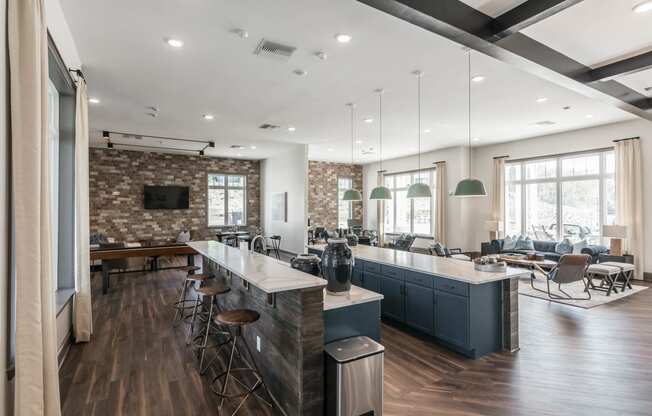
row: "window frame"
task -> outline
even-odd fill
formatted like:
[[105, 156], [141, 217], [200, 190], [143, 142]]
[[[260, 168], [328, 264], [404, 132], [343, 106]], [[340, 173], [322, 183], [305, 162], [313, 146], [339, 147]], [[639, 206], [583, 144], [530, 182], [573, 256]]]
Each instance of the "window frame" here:
[[[527, 227], [527, 185], [534, 184], [552, 183], [555, 187], [556, 196], [555, 213], [556, 217], [555, 230], [555, 241], [561, 241], [563, 237], [564, 212], [563, 207], [563, 187], [564, 183], [598, 180], [599, 194], [598, 208], [599, 212], [599, 223], [597, 233], [600, 242], [604, 243], [605, 239], [602, 235], [602, 226], [607, 223], [608, 206], [607, 193], [607, 180], [615, 180], [615, 172], [607, 173], [607, 156], [614, 153], [614, 147], [598, 149], [514, 160], [505, 162], [505, 172], [510, 165], [520, 165], [520, 176], [518, 180], [509, 180], [506, 174], [504, 182], [506, 190], [509, 185], [515, 185], [520, 187], [520, 230], [517, 232], [521, 235], [529, 235], [531, 231]], [[594, 174], [571, 175], [563, 176], [563, 161], [580, 157], [589, 157], [594, 155], [599, 156], [599, 168], [598, 173]], [[546, 161], [549, 160], [556, 160], [555, 177], [535, 179], [526, 179], [526, 164], [534, 162]], [[508, 223], [508, 193], [505, 191], [504, 212], [505, 223]]]
[[[220, 228], [236, 226], [247, 226], [248, 223], [247, 218], [248, 209], [247, 208], [247, 191], [248, 179], [246, 174], [231, 173], [227, 173], [216, 171], [206, 172], [205, 182], [206, 186], [206, 223], [208, 228]], [[210, 222], [210, 211], [211, 213], [209, 193], [211, 189], [224, 189], [224, 214], [225, 224], [219, 225], [212, 225]], [[229, 200], [229, 189], [238, 190], [243, 190], [243, 224], [228, 224]], [[224, 176], [224, 186], [209, 185], [209, 179], [211, 175]], [[235, 177], [239, 177], [243, 178], [243, 186], [229, 186], [228, 176]]]
[[[384, 201], [383, 212], [383, 219], [386, 220], [386, 204], [390, 203], [393, 204], [392, 209], [393, 217], [392, 222], [394, 226], [392, 231], [386, 231], [387, 225], [384, 223], [385, 235], [400, 235], [402, 232], [395, 231], [397, 210], [396, 203], [397, 200], [396, 195], [396, 191], [406, 191], [413, 182], [416, 175], [424, 175], [426, 172], [429, 178], [432, 197], [430, 198], [430, 234], [421, 234], [415, 233], [416, 236], [422, 238], [432, 238], [436, 233], [436, 216], [435, 214], [436, 204], [435, 200], [436, 196], [436, 168], [429, 168], [425, 169], [390, 173], [383, 175], [383, 185], [388, 187], [392, 195], [392, 201]], [[403, 187], [396, 188], [396, 177], [410, 174], [410, 183]], [[414, 233], [414, 199], [410, 199], [410, 229], [409, 233]], [[387, 186], [386, 178], [392, 178], [393, 182], [392, 186]]]
[[[337, 202], [337, 228], [348, 229], [348, 220], [353, 220], [354, 214], [353, 201], [343, 201], [340, 197], [340, 191], [342, 190], [340, 187], [340, 180], [344, 179], [349, 181], [351, 186], [348, 188], [344, 188], [344, 190], [352, 188], [354, 179], [352, 175], [338, 175], [337, 178], [336, 188]], [[340, 210], [342, 202], [348, 202], [348, 214], [347, 223], [345, 227], [340, 227]]]

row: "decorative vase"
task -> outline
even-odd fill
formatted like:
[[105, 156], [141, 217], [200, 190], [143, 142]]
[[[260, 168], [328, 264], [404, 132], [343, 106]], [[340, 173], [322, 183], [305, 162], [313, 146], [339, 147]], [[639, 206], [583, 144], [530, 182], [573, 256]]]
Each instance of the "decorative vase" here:
[[352, 247], [358, 245], [359, 240], [358, 236], [352, 233], [347, 235], [346, 236], [347, 242], [350, 247]]
[[320, 259], [317, 255], [311, 254], [300, 254], [290, 260], [290, 264], [292, 268], [317, 276], [321, 275], [320, 274]]
[[354, 263], [352, 252], [345, 239], [330, 239], [322, 254], [321, 263], [323, 277], [327, 280], [327, 293], [334, 295], [346, 295], [350, 291], [351, 285], [351, 280]]

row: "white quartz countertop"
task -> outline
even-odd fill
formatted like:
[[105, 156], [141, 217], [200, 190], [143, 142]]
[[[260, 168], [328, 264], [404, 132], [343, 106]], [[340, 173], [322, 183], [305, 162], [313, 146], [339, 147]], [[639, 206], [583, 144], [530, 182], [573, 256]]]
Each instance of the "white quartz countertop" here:
[[351, 290], [345, 295], [335, 295], [329, 294], [324, 288], [324, 304], [323, 308], [325, 311], [335, 309], [341, 308], [363, 303], [382, 300], [384, 297], [383, 295], [351, 284]]
[[301, 289], [321, 287], [327, 286], [325, 280], [292, 268], [288, 265], [270, 257], [250, 251], [244, 251], [216, 241], [196, 241], [186, 243], [199, 253], [255, 286], [267, 293], [273, 293]]
[[[363, 245], [359, 245], [351, 247], [354, 258], [398, 267], [447, 278], [473, 284], [481, 284], [518, 277], [529, 277], [530, 271], [521, 268], [508, 267], [505, 272], [484, 272], [475, 270], [473, 262], [455, 259], [402, 251], [386, 248], [382, 248]], [[309, 249], [323, 250], [326, 244], [308, 245]]]

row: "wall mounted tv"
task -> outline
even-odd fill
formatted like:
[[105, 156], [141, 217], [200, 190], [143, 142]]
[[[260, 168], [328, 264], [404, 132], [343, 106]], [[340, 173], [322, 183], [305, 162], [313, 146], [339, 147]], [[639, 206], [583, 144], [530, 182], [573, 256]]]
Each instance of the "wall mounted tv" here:
[[144, 186], [144, 205], [145, 209], [189, 209], [189, 187], [185, 186]]

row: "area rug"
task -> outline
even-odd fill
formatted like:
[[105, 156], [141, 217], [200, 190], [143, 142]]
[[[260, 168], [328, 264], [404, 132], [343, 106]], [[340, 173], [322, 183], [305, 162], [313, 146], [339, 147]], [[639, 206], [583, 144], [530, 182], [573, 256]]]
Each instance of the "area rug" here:
[[[519, 279], [519, 294], [536, 298], [548, 301], [586, 309], [589, 309], [625, 298], [648, 288], [647, 286], [643, 286], [632, 284], [632, 289], [626, 289], [623, 293], [619, 289], [617, 294], [612, 291], [611, 295], [606, 297], [606, 292], [590, 289], [591, 295], [591, 300], [575, 300], [553, 299], [549, 298], [547, 292], [541, 292], [532, 288], [530, 284], [530, 279]], [[562, 289], [573, 297], [586, 297], [584, 290], [584, 285], [581, 281], [576, 283], [562, 285]], [[538, 277], [534, 282], [535, 288], [547, 291], [546, 283], [543, 277]], [[551, 283], [551, 293], [562, 295], [559, 291], [557, 285]]]

